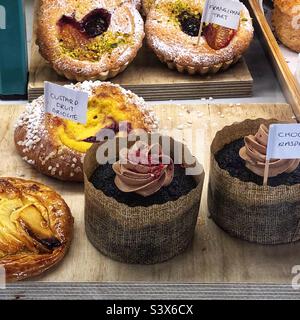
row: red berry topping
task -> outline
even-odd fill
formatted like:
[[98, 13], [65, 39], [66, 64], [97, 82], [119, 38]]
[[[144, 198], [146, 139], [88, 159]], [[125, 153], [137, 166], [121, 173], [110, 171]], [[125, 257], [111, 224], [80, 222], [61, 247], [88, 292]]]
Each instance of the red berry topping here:
[[210, 47], [216, 50], [219, 50], [228, 46], [234, 36], [235, 36], [236, 32], [235, 30], [218, 25], [214, 24], [209, 24], [203, 29], [203, 34], [207, 42]]
[[190, 36], [195, 37], [197, 37], [199, 33], [201, 20], [201, 16], [199, 15], [193, 15], [187, 12], [187, 11], [183, 11], [178, 17], [179, 23], [180, 21], [182, 31]]
[[95, 9], [86, 15], [80, 22], [76, 20], [74, 16], [69, 16], [63, 15], [58, 22], [58, 26], [62, 28], [69, 26], [78, 31], [83, 35], [88, 38], [93, 38], [102, 34], [107, 31], [110, 24], [111, 18], [111, 14], [105, 9]]

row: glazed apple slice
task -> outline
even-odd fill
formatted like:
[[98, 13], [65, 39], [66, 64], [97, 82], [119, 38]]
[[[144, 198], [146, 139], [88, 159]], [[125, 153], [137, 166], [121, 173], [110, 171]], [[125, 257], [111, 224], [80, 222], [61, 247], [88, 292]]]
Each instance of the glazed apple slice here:
[[19, 218], [18, 220], [21, 226], [28, 235], [33, 239], [38, 242], [45, 247], [50, 250], [61, 245], [60, 241], [53, 235], [53, 233], [48, 224], [44, 219], [41, 214], [33, 204], [29, 206], [24, 208], [19, 214]]
[[203, 34], [208, 44], [212, 49], [219, 50], [223, 48], [227, 47], [233, 38], [235, 36], [236, 32], [235, 30], [218, 25], [214, 24], [209, 24], [203, 29]]

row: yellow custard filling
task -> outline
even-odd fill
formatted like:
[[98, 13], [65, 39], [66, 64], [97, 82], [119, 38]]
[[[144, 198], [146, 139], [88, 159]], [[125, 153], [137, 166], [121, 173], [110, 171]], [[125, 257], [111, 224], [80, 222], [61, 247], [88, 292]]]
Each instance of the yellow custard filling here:
[[47, 210], [37, 201], [35, 199], [17, 198], [8, 198], [0, 196], [0, 258], [9, 254], [15, 254], [19, 252], [27, 251], [36, 252], [48, 250], [48, 245], [58, 241], [55, 237], [49, 226]]
[[104, 128], [108, 127], [114, 122], [118, 122], [126, 121], [128, 116], [122, 110], [122, 101], [118, 101], [116, 98], [108, 97], [99, 97], [95, 96], [90, 99], [88, 105], [87, 119], [87, 123], [85, 125], [68, 120], [64, 120], [64, 124], [59, 128], [58, 134], [61, 141], [64, 145], [72, 149], [82, 153], [86, 153], [89, 148], [91, 147], [91, 143], [83, 141], [84, 140], [91, 137], [95, 137], [100, 130]]

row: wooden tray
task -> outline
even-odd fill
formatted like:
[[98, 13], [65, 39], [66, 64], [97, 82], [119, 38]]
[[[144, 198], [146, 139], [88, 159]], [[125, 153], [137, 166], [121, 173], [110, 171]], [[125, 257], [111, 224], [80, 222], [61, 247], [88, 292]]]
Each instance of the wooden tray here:
[[297, 84], [296, 80], [287, 64], [276, 39], [261, 8], [258, 0], [248, 0], [249, 8], [252, 12], [252, 17], [254, 18], [256, 27], [256, 31], [260, 39], [264, 46], [264, 48], [271, 61], [281, 86], [287, 102], [291, 105], [296, 116], [298, 121], [300, 121], [300, 90]]
[[[289, 105], [283, 104], [216, 105], [177, 105], [157, 105], [155, 109], [161, 121], [161, 128], [169, 129], [184, 125], [183, 130], [185, 141], [195, 153], [195, 146], [201, 146], [196, 154], [199, 160], [204, 166], [206, 174], [206, 179], [202, 201], [200, 217], [198, 221], [193, 245], [183, 254], [165, 263], [149, 266], [129, 265], [116, 262], [100, 254], [89, 242], [86, 237], [84, 227], [84, 205], [83, 186], [79, 184], [63, 183], [40, 174], [24, 162], [16, 152], [13, 142], [14, 125], [19, 114], [23, 110], [23, 106], [8, 106], [0, 115], [0, 151], [1, 157], [0, 176], [15, 176], [37, 180], [54, 188], [61, 194], [69, 205], [75, 218], [74, 238], [69, 252], [63, 261], [56, 267], [35, 280], [39, 282], [54, 283], [72, 283], [87, 282], [83, 285], [87, 288], [88, 284], [110, 282], [119, 283], [124, 282], [185, 283], [262, 283], [285, 284], [290, 285], [293, 277], [291, 273], [292, 267], [300, 264], [299, 252], [300, 248], [300, 243], [278, 246], [264, 246], [253, 244], [230, 237], [215, 225], [213, 221], [207, 218], [208, 213], [206, 200], [207, 194], [207, 182], [209, 167], [209, 148], [216, 131], [231, 123], [249, 118], [253, 119], [259, 117], [292, 120], [293, 113]], [[194, 143], [191, 143], [188, 132], [189, 125], [193, 129]]]
[[[252, 95], [253, 79], [243, 57], [238, 63], [227, 70], [214, 75], [200, 76], [190, 76], [185, 74], [181, 74], [176, 71], [169, 70], [166, 65], [162, 64], [154, 54], [144, 45], [133, 63], [120, 75], [110, 81], [117, 83], [141, 96], [147, 100], [166, 100], [195, 99], [212, 97], [217, 98], [248, 97]], [[59, 76], [41, 56], [35, 43], [36, 39], [36, 22], [34, 22], [33, 31], [33, 36], [31, 50], [30, 67], [28, 89], [28, 94], [30, 102], [31, 101], [44, 93], [44, 81], [49, 81], [60, 84], [71, 83], [66, 79]], [[38, 3], [35, 4], [37, 9]]]

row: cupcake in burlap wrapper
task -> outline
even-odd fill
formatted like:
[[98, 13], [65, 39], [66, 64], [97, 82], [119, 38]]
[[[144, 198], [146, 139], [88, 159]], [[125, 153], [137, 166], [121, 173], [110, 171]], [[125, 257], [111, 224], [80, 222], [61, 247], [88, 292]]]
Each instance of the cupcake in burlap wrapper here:
[[[84, 165], [85, 199], [85, 227], [88, 238], [93, 245], [103, 254], [115, 260], [122, 262], [136, 264], [153, 264], [165, 261], [185, 251], [192, 241], [198, 217], [201, 197], [204, 179], [204, 173], [203, 168], [193, 156], [195, 162], [200, 170], [199, 174], [193, 176], [196, 182], [196, 187], [187, 194], [174, 201], [169, 201], [163, 204], [157, 204], [147, 207], [131, 207], [105, 195], [101, 190], [96, 189], [90, 181], [91, 176], [99, 165], [97, 161], [96, 156], [99, 144], [95, 144], [88, 152], [85, 158]], [[178, 143], [171, 139], [171, 157], [174, 157], [174, 145]], [[117, 150], [121, 138], [117, 136], [116, 141]], [[128, 142], [128, 147], [132, 146], [135, 142]], [[186, 153], [185, 153], [183, 159], [185, 159]]]
[[273, 119], [271, 120], [258, 119], [256, 120], [248, 120], [225, 127], [216, 134], [211, 146], [211, 157], [208, 196], [208, 206], [211, 217], [219, 227], [231, 235], [248, 241], [263, 244], [281, 244], [294, 242], [300, 240], [300, 184], [296, 184], [291, 186], [283, 185], [275, 187], [265, 186], [261, 186], [251, 182], [244, 182], [232, 176], [225, 170], [221, 169], [215, 158], [216, 154], [223, 149], [225, 145], [251, 134], [254, 135], [258, 130], [261, 124], [268, 125], [279, 121]]

